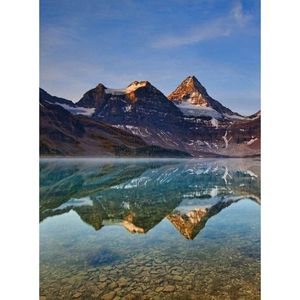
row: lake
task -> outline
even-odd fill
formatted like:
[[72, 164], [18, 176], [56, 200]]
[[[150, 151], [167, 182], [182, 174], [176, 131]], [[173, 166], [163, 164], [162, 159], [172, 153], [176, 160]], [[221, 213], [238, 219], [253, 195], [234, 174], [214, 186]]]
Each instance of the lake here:
[[79, 159], [40, 159], [40, 299], [223, 299], [260, 299], [260, 159]]

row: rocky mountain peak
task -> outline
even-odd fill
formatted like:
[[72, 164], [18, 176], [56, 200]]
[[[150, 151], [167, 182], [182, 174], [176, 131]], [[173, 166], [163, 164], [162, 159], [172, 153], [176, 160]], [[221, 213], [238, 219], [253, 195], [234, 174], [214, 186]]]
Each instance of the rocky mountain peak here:
[[126, 88], [117, 88], [119, 89], [111, 88], [107, 88], [102, 85], [104, 87], [105, 91], [106, 94], [111, 95], [117, 96], [131, 94], [129, 93], [133, 93], [136, 91], [141, 88], [155, 88], [147, 81], [133, 81], [133, 82], [129, 84]]
[[193, 74], [192, 76], [188, 76], [181, 84], [183, 84], [187, 86], [188, 87], [192, 87], [202, 92], [203, 92], [203, 90], [206, 92], [205, 88], [203, 86], [199, 81]]
[[106, 85], [105, 87], [102, 83], [100, 83], [94, 88], [97, 90], [101, 90], [106, 89]]
[[195, 89], [200, 92], [206, 92], [206, 89], [204, 87], [194, 75], [190, 76], [188, 76], [188, 77], [184, 79], [178, 87], [180, 86], [184, 87], [188, 89]]
[[88, 108], [93, 108], [98, 106], [103, 100], [105, 93], [106, 87], [101, 83], [99, 83], [96, 87], [86, 92], [83, 96], [78, 102], [77, 105], [80, 106]]
[[163, 95], [157, 88], [152, 85], [149, 81], [144, 80], [142, 81], [135, 81], [133, 82], [124, 90], [126, 94], [134, 94], [138, 96], [140, 96], [145, 95], [143, 96], [149, 95], [160, 94], [162, 97]]
[[141, 87], [151, 86], [151, 84], [147, 81], [133, 81], [131, 84], [130, 83], [126, 89], [127, 92], [135, 91], [137, 89]]
[[200, 83], [196, 77], [192, 75], [184, 79], [181, 83], [168, 97], [169, 100], [173, 102], [179, 107], [180, 107], [184, 114], [193, 115], [200, 115], [204, 112], [200, 111], [199, 113], [199, 109], [206, 110], [205, 114], [206, 116], [208, 112], [212, 117], [212, 113], [208, 111], [212, 109], [215, 111], [213, 114], [216, 115], [215, 112], [217, 112], [219, 118], [224, 114], [230, 115], [235, 114], [239, 116], [238, 114], [233, 112], [229, 109], [216, 100], [209, 96], [204, 86]]
[[206, 90], [198, 80], [195, 76], [188, 76], [187, 78], [183, 80], [179, 86], [177, 87], [175, 91], [171, 93], [168, 97], [168, 99], [172, 101], [183, 102], [187, 102], [191, 104], [203, 106], [209, 106], [209, 102], [207, 98], [209, 97]]
[[135, 102], [139, 99], [143, 101], [142, 102], [146, 101], [150, 103], [157, 102], [155, 101], [160, 101], [164, 102], [168, 106], [169, 102], [165, 95], [150, 83], [149, 81], [144, 80], [142, 81], [135, 81], [128, 85], [125, 89], [121, 90], [114, 90], [110, 89], [105, 91], [114, 95], [115, 94], [121, 95], [121, 94], [125, 95], [125, 98], [130, 100], [131, 102]]

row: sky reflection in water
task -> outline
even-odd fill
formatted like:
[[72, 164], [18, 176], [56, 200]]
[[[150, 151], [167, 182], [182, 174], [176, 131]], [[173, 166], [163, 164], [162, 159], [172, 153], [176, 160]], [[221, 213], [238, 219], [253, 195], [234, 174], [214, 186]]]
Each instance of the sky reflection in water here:
[[201, 293], [201, 299], [235, 299], [241, 297], [248, 299], [259, 299], [260, 291], [260, 161], [251, 159], [211, 160], [83, 160], [41, 160], [40, 232], [41, 295], [51, 299], [72, 299], [73, 297], [81, 299], [110, 299], [128, 297], [134, 299], [151, 299], [198, 299]]

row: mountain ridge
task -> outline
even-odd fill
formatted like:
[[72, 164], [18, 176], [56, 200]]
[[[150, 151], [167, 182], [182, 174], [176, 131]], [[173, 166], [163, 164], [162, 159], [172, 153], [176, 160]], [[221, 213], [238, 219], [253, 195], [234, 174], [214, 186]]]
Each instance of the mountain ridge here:
[[[61, 97], [51, 96], [57, 99], [59, 103], [64, 103], [68, 104], [72, 106], [76, 106], [90, 108], [94, 107], [98, 104], [97, 101], [106, 94], [111, 95], [117, 96], [129, 94], [135, 91], [139, 88], [150, 86], [157, 91], [163, 95], [172, 102], [182, 102], [188, 98], [188, 91], [183, 95], [178, 95], [179, 93], [180, 87], [187, 85], [191, 86], [200, 93], [198, 100], [194, 95], [191, 100], [192, 104], [197, 105], [204, 107], [211, 106], [221, 110], [226, 113], [228, 112], [235, 115], [242, 117], [248, 118], [255, 114], [259, 112], [258, 111], [251, 114], [252, 115], [247, 115], [235, 112], [225, 106], [220, 102], [212, 98], [208, 93], [206, 89], [200, 82], [195, 75], [189, 75], [177, 86], [175, 90], [168, 95], [166, 95], [158, 89], [152, 85], [149, 81], [145, 80], [138, 81], [136, 80], [132, 82], [125, 88], [109, 88], [105, 85], [103, 83], [99, 83], [93, 88], [84, 93], [80, 99], [76, 101], [69, 100]], [[42, 88], [40, 88], [44, 94], [49, 94]], [[135, 84], [135, 88], [131, 89]], [[191, 94], [194, 91], [190, 91]]]
[[111, 126], [82, 115], [75, 115], [60, 106], [41, 99], [40, 102], [40, 154], [46, 156], [98, 156], [96, 155], [107, 156], [154, 156], [189, 157], [190, 155], [182, 151], [177, 151], [174, 149], [168, 149], [157, 146], [149, 145], [139, 137], [128, 132]]
[[[250, 116], [245, 117], [233, 112], [209, 96], [204, 86], [199, 82], [195, 76], [189, 76], [167, 97], [148, 81], [134, 81], [123, 89], [111, 89], [100, 83], [94, 88], [87, 91], [77, 103], [61, 98], [52, 96], [42, 89], [40, 91], [40, 99], [54, 105], [59, 106], [67, 111], [77, 120], [78, 124], [84, 123], [83, 127], [94, 130], [100, 123], [113, 128], [118, 129], [122, 132], [139, 138], [147, 149], [144, 155], [149, 156], [151, 151], [159, 153], [161, 149], [165, 149], [184, 152], [196, 157], [215, 156], [234, 157], [255, 156], [260, 154], [260, 121], [261, 115], [260, 111]], [[136, 155], [143, 147], [139, 147], [139, 151], [135, 151]]]

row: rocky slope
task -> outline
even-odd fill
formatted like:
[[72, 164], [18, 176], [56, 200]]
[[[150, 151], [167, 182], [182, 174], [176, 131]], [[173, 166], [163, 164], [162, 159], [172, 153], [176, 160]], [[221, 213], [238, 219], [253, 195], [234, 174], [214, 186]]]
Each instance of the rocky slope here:
[[[53, 97], [44, 91], [41, 92], [41, 97], [47, 102], [63, 108], [77, 118], [86, 123], [99, 124], [120, 130], [124, 134], [137, 137], [138, 147], [125, 144], [126, 147], [135, 147], [140, 153], [145, 151], [140, 146], [141, 141], [146, 146], [151, 146], [150, 151], [159, 153], [161, 148], [173, 149], [175, 155], [179, 150], [197, 157], [218, 156], [226, 156], [235, 157], [254, 156], [260, 154], [260, 112], [249, 117], [245, 117], [233, 112], [209, 96], [206, 90], [194, 76], [188, 76], [168, 98], [156, 88], [147, 81], [135, 81], [123, 89], [111, 89], [100, 83], [94, 88], [85, 93], [81, 99], [76, 103], [61, 98]], [[88, 150], [82, 154], [87, 156]], [[150, 155], [147, 151], [144, 156]], [[92, 130], [92, 126], [87, 126]], [[118, 156], [118, 152], [113, 151]], [[97, 152], [93, 151], [93, 155]]]
[[110, 89], [101, 84], [98, 85], [93, 89], [84, 94], [84, 95], [76, 105], [88, 108], [94, 108], [95, 112], [92, 118], [104, 121], [111, 124], [118, 125], [126, 125], [134, 127], [153, 127], [155, 122], [156, 126], [162, 129], [170, 127], [170, 125], [180, 128], [179, 124], [182, 118], [182, 114], [176, 106], [170, 103], [164, 95], [147, 81], [135, 81], [126, 88], [124, 89]]
[[213, 116], [220, 119], [226, 117], [224, 116], [239, 115], [233, 112], [211, 97], [208, 94], [205, 88], [198, 80], [195, 76], [188, 76], [168, 97], [169, 100], [173, 102], [182, 110], [184, 114], [188, 115], [201, 116], [199, 115], [208, 116]]
[[185, 120], [189, 125], [190, 131], [192, 132], [189, 144], [189, 151], [195, 153], [197, 149], [207, 147], [207, 151], [222, 155], [235, 156], [254, 156], [260, 154], [260, 111], [253, 115], [248, 117], [243, 116], [230, 110], [214, 99], [210, 97], [203, 85], [199, 82], [195, 76], [188, 76], [167, 98], [176, 105], [182, 112]]
[[100, 122], [81, 114], [76, 113], [72, 113], [64, 108], [61, 104], [70, 106], [73, 105], [61, 99], [58, 105], [57, 98], [45, 93], [41, 90], [40, 99], [40, 151], [41, 155], [74, 156], [169, 156], [179, 156], [188, 157], [188, 154], [172, 149], [164, 149], [158, 146], [149, 145], [139, 137], [123, 130], [111, 126]]

